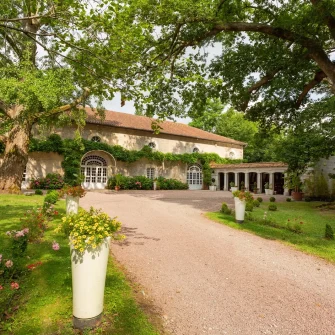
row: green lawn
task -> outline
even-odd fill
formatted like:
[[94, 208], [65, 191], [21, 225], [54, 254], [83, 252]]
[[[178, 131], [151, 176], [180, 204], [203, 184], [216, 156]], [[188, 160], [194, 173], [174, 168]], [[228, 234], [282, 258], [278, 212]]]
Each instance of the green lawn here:
[[[79, 334], [72, 329], [72, 299], [70, 253], [67, 239], [55, 233], [54, 228], [60, 223], [60, 216], [65, 215], [65, 203], [63, 199], [57, 202], [56, 208], [61, 214], [58, 218], [51, 222], [43, 240], [39, 243], [29, 244], [27, 254], [27, 265], [41, 261], [42, 264], [20, 279], [20, 288], [16, 293], [10, 307], [8, 307], [6, 316], [0, 323], [0, 334], [26, 335], [31, 334]], [[103, 324], [95, 330], [83, 332], [86, 334], [144, 335], [159, 335], [135, 301], [133, 292], [124, 275], [118, 268], [110, 256], [108, 267], [105, 292], [105, 306]], [[19, 195], [0, 195], [0, 255], [5, 250], [8, 240], [4, 233], [9, 230], [16, 230], [21, 228], [20, 218], [24, 212], [32, 207], [41, 205], [44, 197], [35, 195], [30, 197]], [[51, 247], [54, 240], [60, 244], [60, 251], [55, 251]]]
[[[276, 203], [278, 210], [273, 212], [267, 210], [269, 202], [262, 202], [259, 208], [255, 208], [251, 214], [252, 218], [256, 219], [257, 221], [246, 220], [243, 224], [236, 224], [234, 217], [218, 212], [211, 212], [206, 214], [208, 218], [236, 229], [245, 230], [260, 236], [264, 238], [278, 240], [293, 246], [297, 249], [307, 253], [321, 257], [331, 262], [335, 263], [335, 242], [324, 239], [326, 223], [330, 224], [335, 232], [335, 205], [330, 209], [326, 207], [322, 208], [317, 208], [323, 203], [317, 202], [292, 202]], [[298, 234], [285, 229], [288, 222], [300, 225], [302, 229], [302, 233]], [[262, 224], [264, 215], [277, 227]]]

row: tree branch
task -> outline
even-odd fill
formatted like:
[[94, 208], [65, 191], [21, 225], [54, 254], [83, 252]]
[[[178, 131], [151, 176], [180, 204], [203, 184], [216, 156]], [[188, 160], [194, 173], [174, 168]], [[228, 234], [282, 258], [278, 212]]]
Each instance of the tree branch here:
[[241, 107], [241, 108], [244, 112], [248, 106], [251, 96], [253, 92], [257, 92], [260, 88], [270, 82], [274, 77], [274, 76], [282, 70], [282, 68], [278, 68], [278, 69], [268, 73], [257, 82], [250, 87], [247, 91], [247, 96]]
[[335, 39], [335, 19], [324, 5], [321, 0], [310, 0], [313, 6], [317, 8], [321, 13], [323, 17], [325, 23], [326, 23], [333, 38]]
[[0, 22], [13, 22], [29, 20], [34, 20], [42, 18], [56, 18], [56, 16], [54, 15], [35, 15], [26, 17], [18, 18], [11, 18], [13, 19], [7, 18], [1, 18], [0, 16]]
[[295, 104], [295, 108], [297, 109], [301, 106], [303, 99], [307, 96], [308, 92], [321, 82], [321, 81], [327, 77], [325, 73], [322, 71], [317, 71], [313, 79], [309, 83], [305, 85], [302, 92], [299, 96]]

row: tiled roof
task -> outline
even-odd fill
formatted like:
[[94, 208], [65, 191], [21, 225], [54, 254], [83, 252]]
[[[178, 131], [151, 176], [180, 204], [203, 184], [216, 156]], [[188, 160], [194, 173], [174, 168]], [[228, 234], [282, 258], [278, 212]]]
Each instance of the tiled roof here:
[[289, 166], [285, 163], [281, 162], [261, 162], [257, 163], [249, 163], [229, 164], [224, 164], [210, 163], [210, 167], [215, 169], [216, 168], [236, 169], [239, 168], [275, 168], [279, 167], [286, 168]]
[[[86, 122], [93, 124], [100, 124], [123, 128], [133, 129], [153, 132], [151, 125], [154, 119], [144, 116], [139, 116], [130, 114], [111, 111], [105, 111], [105, 119], [101, 120], [92, 109], [85, 107], [88, 116]], [[159, 133], [194, 138], [218, 142], [233, 144], [240, 146], [246, 145], [246, 143], [201, 130], [184, 124], [168, 121], [164, 121], [158, 124], [162, 128]]]

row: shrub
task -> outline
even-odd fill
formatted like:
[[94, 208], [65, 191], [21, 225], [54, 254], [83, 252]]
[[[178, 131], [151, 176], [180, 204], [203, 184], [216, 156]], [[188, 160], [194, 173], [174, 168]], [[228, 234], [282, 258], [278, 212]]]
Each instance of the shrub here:
[[253, 202], [246, 202], [246, 211], [251, 212], [253, 211]]
[[277, 208], [276, 204], [272, 203], [270, 205], [269, 203], [268, 210], [271, 211], [276, 211], [277, 209]]
[[290, 198], [286, 198], [286, 199], [287, 202], [291, 202], [292, 199]]
[[222, 213], [230, 215], [232, 211], [228, 206], [227, 203], [223, 202], [221, 207], [221, 211]]
[[[128, 190], [134, 190], [138, 189], [147, 190], [153, 190], [153, 180], [144, 176], [137, 176], [131, 177], [120, 175], [118, 177], [118, 183], [121, 189]], [[175, 179], [167, 179], [163, 177], [159, 177], [157, 180], [157, 189], [166, 190], [174, 190], [178, 189], [179, 190], [188, 189], [188, 184], [187, 184]], [[113, 177], [109, 178], [107, 186], [108, 189], [114, 189], [116, 185], [116, 179], [114, 175]]]
[[259, 197], [258, 196], [256, 200], [260, 203], [264, 202], [263, 201], [263, 198]]
[[52, 191], [46, 195], [44, 199], [44, 203], [54, 204], [58, 201], [59, 197], [59, 193], [56, 191]]
[[30, 187], [33, 189], [61, 189], [64, 185], [64, 180], [62, 176], [60, 174], [56, 173], [48, 173], [45, 178], [32, 179]]
[[334, 240], [334, 235], [333, 230], [330, 224], [326, 224], [325, 231], [325, 238], [330, 240]]
[[35, 195], [43, 195], [43, 191], [40, 189], [36, 189], [35, 191]]
[[302, 233], [302, 222], [299, 223], [297, 222], [292, 223], [289, 219], [287, 223], [287, 228], [288, 230], [293, 232], [296, 233]]
[[255, 207], [259, 207], [260, 206], [260, 202], [258, 200], [254, 200], [253, 202], [253, 206]]
[[27, 210], [22, 219], [21, 217], [22, 226], [29, 229], [28, 238], [28, 240], [32, 242], [36, 241], [42, 237], [47, 227], [46, 222], [46, 218], [43, 212], [42, 208], [35, 208], [31, 210]]
[[276, 201], [275, 197], [270, 197], [269, 201], [270, 199], [270, 202], [275, 202]]

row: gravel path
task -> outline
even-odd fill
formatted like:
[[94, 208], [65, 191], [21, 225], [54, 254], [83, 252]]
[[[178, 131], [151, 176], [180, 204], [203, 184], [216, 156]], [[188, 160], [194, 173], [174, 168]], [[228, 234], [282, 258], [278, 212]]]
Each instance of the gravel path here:
[[212, 222], [201, 215], [203, 210], [193, 205], [199, 203], [210, 204], [210, 200], [203, 201], [199, 192], [182, 192], [116, 193], [106, 194], [89, 192], [81, 201], [81, 206], [101, 208], [112, 216], [117, 216], [122, 223], [127, 239], [121, 243], [113, 243], [112, 250], [115, 256], [144, 288], [146, 294], [161, 311], [166, 329], [173, 334], [184, 335], [210, 334], [214, 335], [233, 334], [307, 334], [320, 335], [335, 334], [335, 287], [334, 283], [335, 267], [321, 260], [304, 254], [277, 242], [268, 240]]

